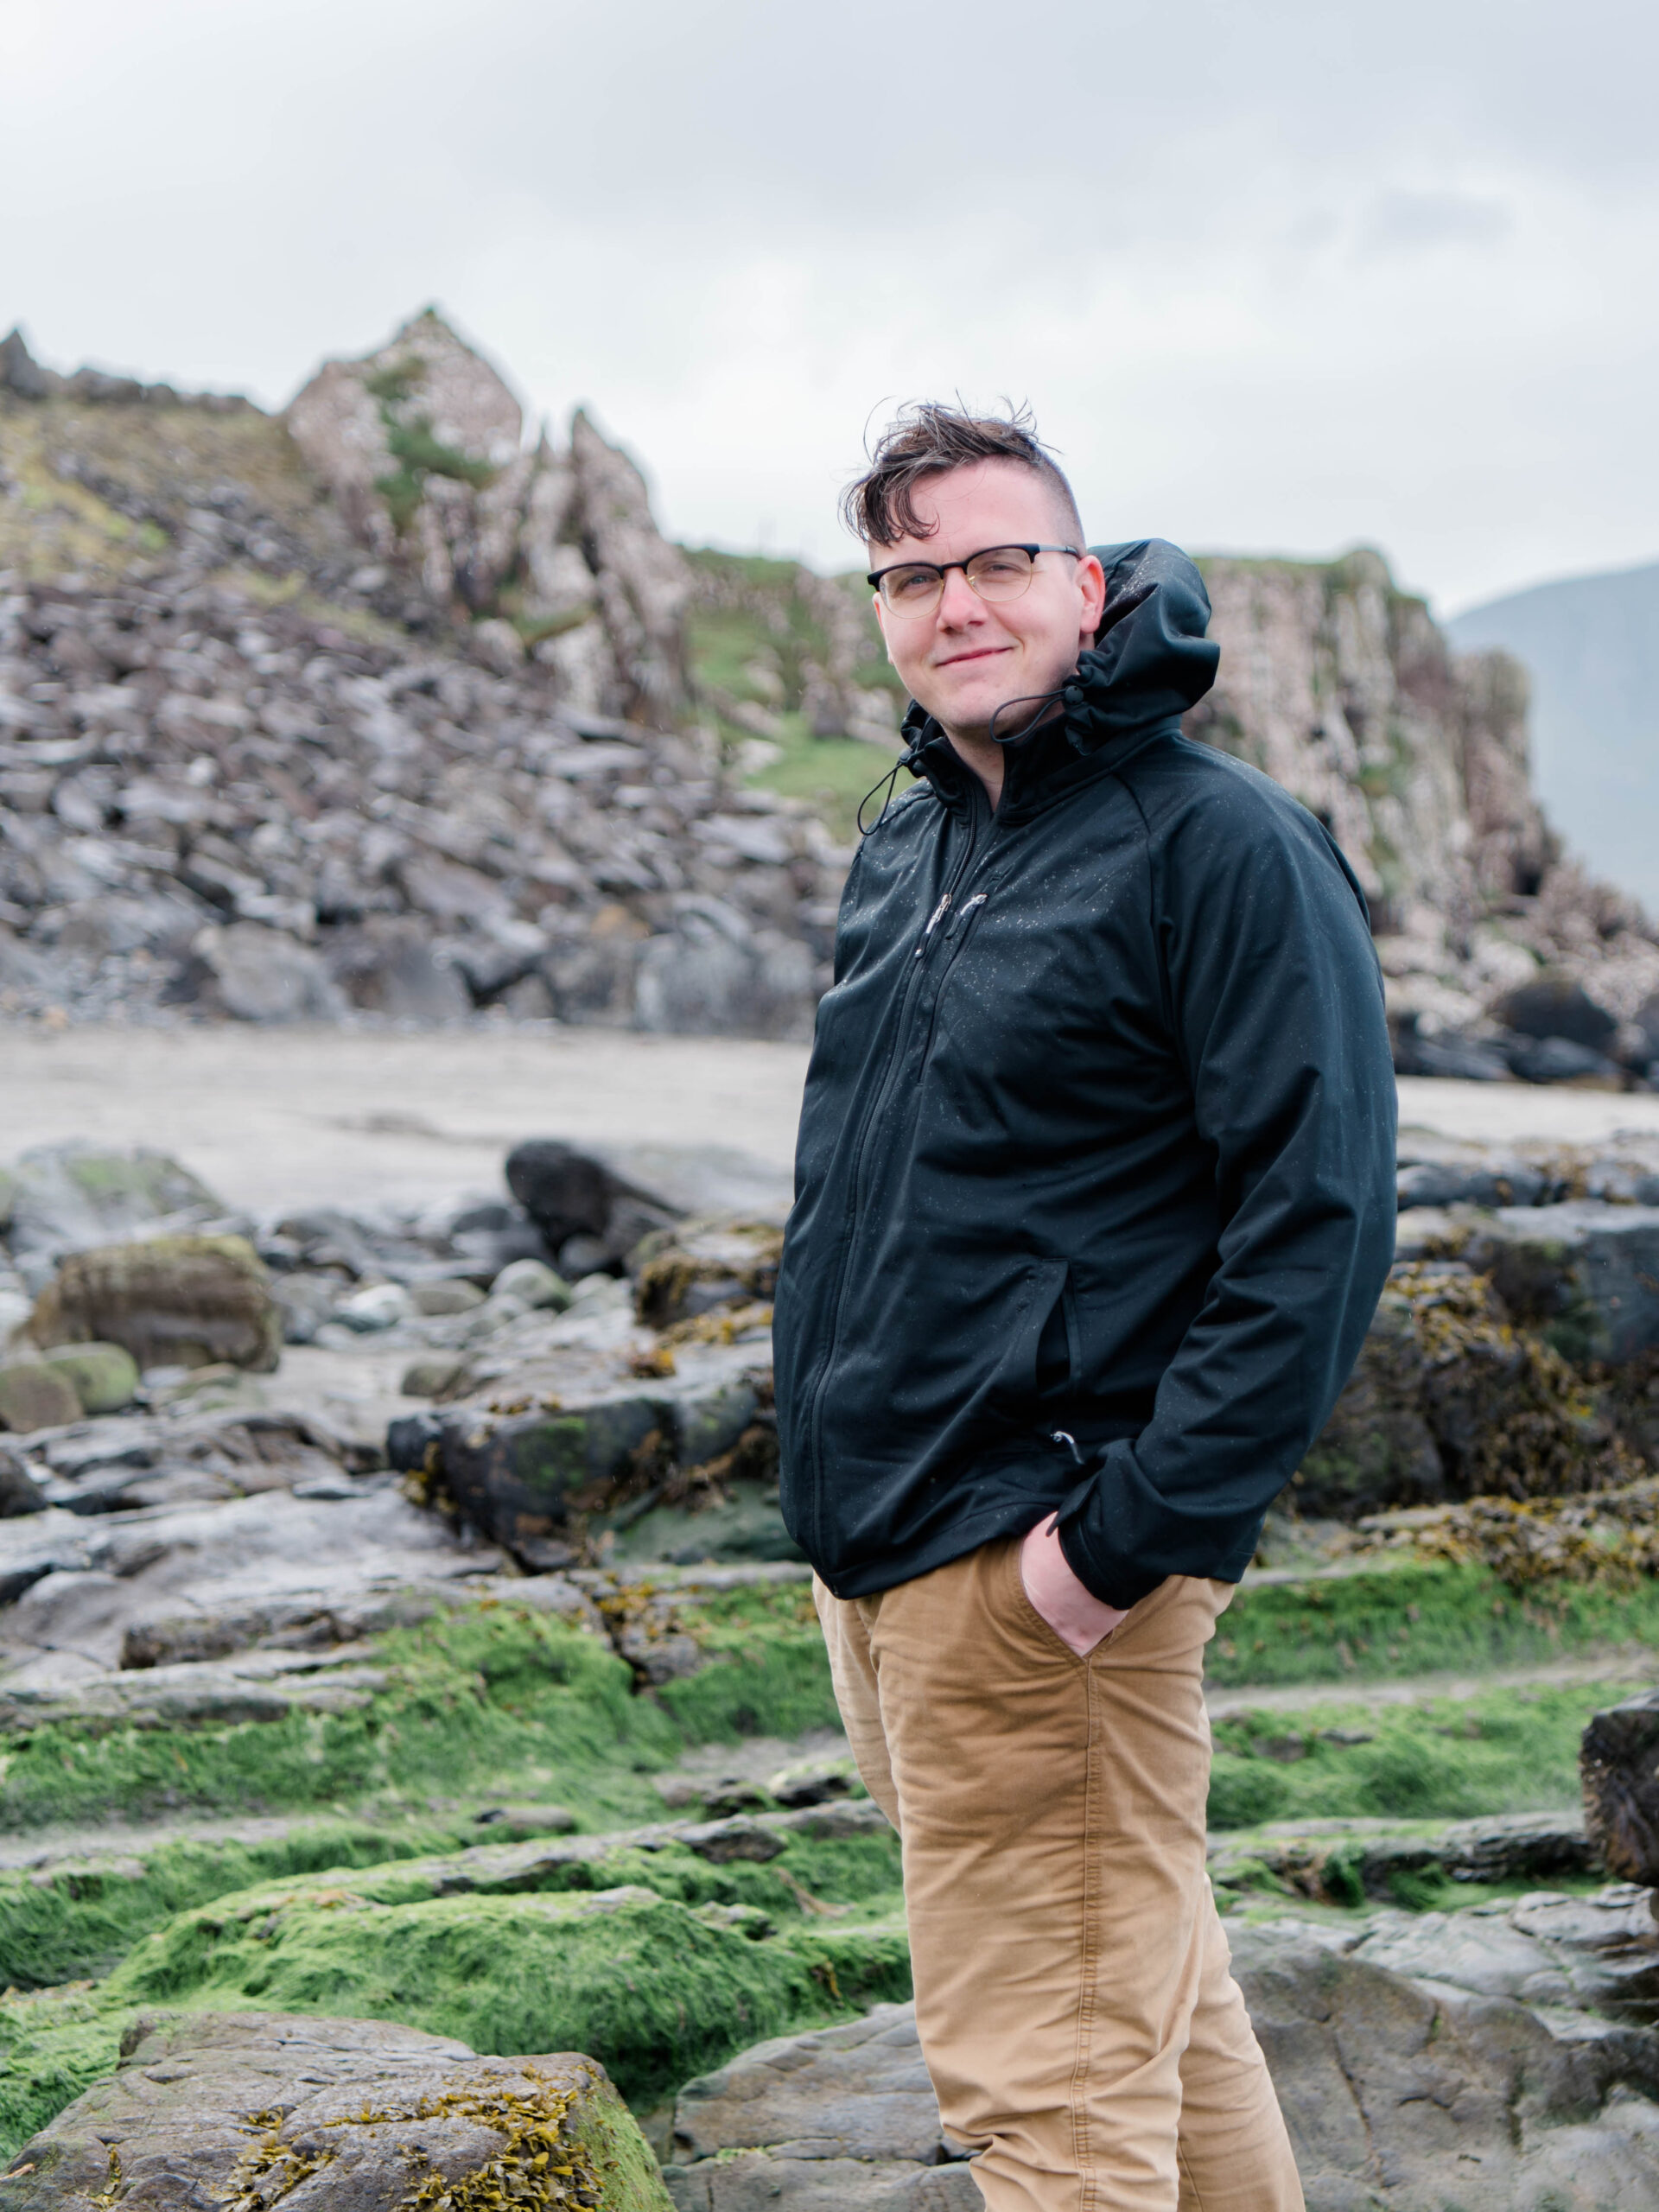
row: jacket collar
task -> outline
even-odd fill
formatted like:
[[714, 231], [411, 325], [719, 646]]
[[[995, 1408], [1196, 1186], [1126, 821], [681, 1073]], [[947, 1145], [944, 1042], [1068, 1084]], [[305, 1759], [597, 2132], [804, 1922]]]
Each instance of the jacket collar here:
[[[1097, 773], [1113, 770], [1152, 737], [1179, 731], [1181, 717], [1213, 684], [1220, 649], [1205, 636], [1211, 609], [1202, 578], [1191, 559], [1171, 543], [1156, 539], [1091, 548], [1106, 571], [1107, 599], [1101, 628], [1064, 686], [1052, 719], [1001, 741], [1007, 753], [998, 820], [1020, 817]], [[969, 808], [982, 788], [933, 718], [912, 701], [902, 726], [908, 749], [901, 764], [928, 781], [941, 801], [954, 811]]]

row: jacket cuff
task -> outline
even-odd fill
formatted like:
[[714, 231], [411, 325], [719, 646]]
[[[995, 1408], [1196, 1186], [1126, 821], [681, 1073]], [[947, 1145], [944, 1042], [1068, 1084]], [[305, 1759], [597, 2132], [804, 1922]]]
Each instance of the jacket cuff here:
[[1084, 1543], [1081, 1522], [1088, 1504], [1096, 1501], [1102, 1468], [1096, 1466], [1085, 1480], [1075, 1486], [1058, 1508], [1057, 1532], [1063, 1557], [1086, 1589], [1103, 1603], [1125, 1611], [1159, 1586], [1166, 1577], [1155, 1572], [1147, 1573], [1121, 1555], [1097, 1561]]

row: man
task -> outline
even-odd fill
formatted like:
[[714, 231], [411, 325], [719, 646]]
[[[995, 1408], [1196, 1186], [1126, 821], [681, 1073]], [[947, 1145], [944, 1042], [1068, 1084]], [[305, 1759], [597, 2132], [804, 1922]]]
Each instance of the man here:
[[833, 986], [821, 1004], [775, 1310], [785, 1517], [810, 1560], [839, 1702], [867, 1785], [900, 1830], [920, 2035], [945, 2126], [993, 2212], [1286, 2212], [1303, 2202], [1283, 2124], [1236, 1986], [1204, 1869], [1209, 1741], [1201, 1693], [1202, 1650], [1254, 1551], [1264, 1511], [1324, 1421], [1356, 1355], [1392, 1255], [1395, 1107], [1379, 976], [1359, 887], [1319, 823], [1261, 774], [1180, 734], [1179, 716], [1213, 682], [1206, 594], [1191, 562], [1158, 541], [1087, 551], [1068, 485], [1025, 426], [927, 405], [900, 417], [849, 495], [889, 655], [912, 696], [906, 763], [918, 779], [866, 835], [844, 891]]

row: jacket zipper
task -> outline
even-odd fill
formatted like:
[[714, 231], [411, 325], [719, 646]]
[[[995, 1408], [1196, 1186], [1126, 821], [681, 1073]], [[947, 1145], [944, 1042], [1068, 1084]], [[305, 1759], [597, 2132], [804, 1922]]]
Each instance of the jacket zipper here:
[[948, 887], [926, 923], [912, 961], [882, 1079], [867, 1111], [855, 1143], [849, 1179], [849, 1198], [831, 1308], [830, 1338], [814, 1387], [810, 1418], [813, 1474], [813, 1517], [819, 1553], [823, 1555], [824, 1489], [821, 1455], [821, 1419], [823, 1405], [838, 1349], [846, 1285], [859, 1214], [862, 1172], [869, 1137], [886, 1104], [903, 1056], [902, 1047], [920, 982], [925, 973], [925, 957], [939, 922], [947, 912], [973, 860], [979, 839], [976, 821], [964, 853]]

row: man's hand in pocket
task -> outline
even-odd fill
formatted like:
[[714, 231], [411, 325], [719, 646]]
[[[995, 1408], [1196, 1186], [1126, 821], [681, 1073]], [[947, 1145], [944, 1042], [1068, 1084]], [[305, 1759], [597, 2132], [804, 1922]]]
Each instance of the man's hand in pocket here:
[[1086, 1656], [1125, 1617], [1125, 1612], [1105, 1604], [1091, 1594], [1067, 1563], [1058, 1541], [1056, 1516], [1052, 1516], [1024, 1537], [1021, 1553], [1021, 1571], [1026, 1593], [1033, 1608], [1062, 1641], [1078, 1656]]

